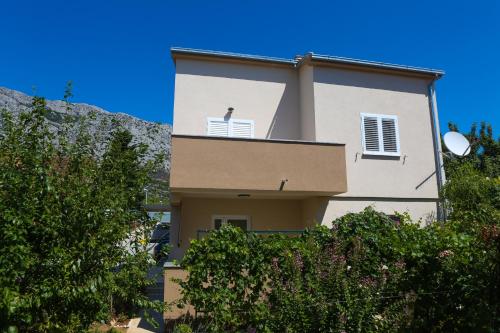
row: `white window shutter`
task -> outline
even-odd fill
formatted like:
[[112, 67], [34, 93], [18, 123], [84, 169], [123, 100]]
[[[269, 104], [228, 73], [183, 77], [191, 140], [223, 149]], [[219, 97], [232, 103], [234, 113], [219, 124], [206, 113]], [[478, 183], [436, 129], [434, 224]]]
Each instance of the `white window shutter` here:
[[378, 120], [376, 117], [364, 116], [363, 119], [364, 150], [367, 152], [380, 152], [380, 142], [378, 130]]
[[223, 136], [227, 137], [229, 134], [229, 125], [227, 121], [214, 119], [208, 119], [207, 135], [210, 136]]
[[254, 122], [251, 120], [246, 120], [234, 119], [226, 120], [222, 118], [207, 118], [207, 135], [210, 136], [233, 137], [240, 138], [254, 138]]
[[398, 140], [396, 119], [392, 119], [382, 118], [381, 121], [382, 125], [383, 141], [383, 151], [387, 153], [399, 153], [399, 145]]
[[253, 121], [239, 120], [232, 120], [231, 123], [231, 132], [230, 136], [232, 137], [243, 138], [253, 138]]
[[397, 117], [395, 116], [371, 114], [361, 114], [362, 141], [363, 145], [363, 153], [369, 155], [375, 155], [400, 156], [400, 148], [398, 124]]

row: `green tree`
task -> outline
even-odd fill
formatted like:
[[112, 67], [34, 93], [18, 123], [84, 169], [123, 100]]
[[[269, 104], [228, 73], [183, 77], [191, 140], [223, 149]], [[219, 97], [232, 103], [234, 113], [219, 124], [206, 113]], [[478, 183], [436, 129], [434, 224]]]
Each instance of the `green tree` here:
[[109, 319], [112, 315], [121, 314], [131, 315], [143, 308], [161, 309], [162, 304], [148, 300], [143, 291], [150, 282], [147, 277], [148, 268], [154, 263], [146, 248], [151, 229], [155, 222], [149, 218], [142, 206], [145, 186], [149, 185], [151, 173], [160, 163], [142, 161], [147, 147], [133, 144], [131, 134], [116, 124], [105, 140], [104, 154], [99, 155], [85, 117], [69, 115], [57, 133], [49, 128], [45, 119], [50, 113], [43, 98], [35, 97], [31, 109], [16, 116], [3, 111], [0, 120], [0, 331], [43, 332], [84, 332], [92, 322]]
[[[444, 164], [447, 177], [462, 164], [466, 162], [469, 163], [481, 173], [491, 178], [500, 177], [500, 138], [495, 138], [491, 124], [482, 121], [478, 129], [477, 123], [473, 123], [469, 132], [464, 134], [471, 144], [471, 152], [467, 156], [461, 157], [449, 158], [445, 159]], [[451, 122], [448, 125], [449, 130], [459, 132], [458, 126]], [[448, 152], [446, 146], [442, 144], [444, 152]]]
[[[419, 270], [429, 272], [428, 281], [420, 286], [425, 290], [439, 290], [449, 286], [450, 292], [443, 292], [442, 296], [430, 294], [422, 298], [420, 310], [422, 320], [414, 322], [424, 330], [437, 327], [445, 331], [481, 331], [488, 332], [498, 330], [500, 307], [499, 301], [500, 271], [500, 141], [494, 137], [491, 125], [482, 122], [479, 129], [474, 123], [469, 132], [464, 134], [471, 143], [471, 152], [468, 156], [448, 158], [444, 161], [447, 179], [441, 193], [447, 206], [448, 220], [445, 224], [430, 227], [426, 234], [429, 238], [428, 247], [436, 247], [440, 252], [437, 262], [429, 256], [425, 265], [421, 265]], [[449, 129], [458, 132], [458, 127], [450, 122]]]
[[442, 195], [448, 207], [450, 220], [454, 221], [453, 223], [461, 223], [463, 227], [469, 229], [475, 229], [480, 228], [484, 225], [488, 225], [497, 224], [500, 219], [500, 177], [492, 178], [487, 176], [476, 167], [474, 161], [468, 160], [456, 165], [450, 172], [447, 181], [442, 190]]

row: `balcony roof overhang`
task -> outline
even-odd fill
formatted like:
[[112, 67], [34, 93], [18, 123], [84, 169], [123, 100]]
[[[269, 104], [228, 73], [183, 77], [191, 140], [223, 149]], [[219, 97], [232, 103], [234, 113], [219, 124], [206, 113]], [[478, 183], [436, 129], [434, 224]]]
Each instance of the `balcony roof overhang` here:
[[[248, 200], [257, 200], [261, 199], [268, 200], [300, 200], [315, 197], [323, 197], [327, 198], [344, 193], [342, 192], [301, 192], [275, 191], [236, 190], [234, 189], [229, 190], [223, 189], [201, 189], [195, 188], [191, 189], [183, 188], [171, 188], [170, 199], [170, 203], [173, 207], [179, 205], [182, 200], [186, 198], [223, 199]], [[243, 193], [245, 196], [241, 196]]]

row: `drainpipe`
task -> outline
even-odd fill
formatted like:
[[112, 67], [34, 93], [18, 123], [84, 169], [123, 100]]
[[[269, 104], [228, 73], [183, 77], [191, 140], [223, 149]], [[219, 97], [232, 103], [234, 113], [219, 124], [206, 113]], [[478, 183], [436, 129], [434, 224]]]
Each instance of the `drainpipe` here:
[[[445, 177], [442, 154], [440, 131], [439, 121], [435, 87], [435, 81], [440, 78], [437, 75], [428, 86], [430, 108], [431, 110], [431, 117], [433, 133], [434, 145], [434, 150], [436, 169], [436, 174], [438, 189], [440, 194], [445, 181]], [[438, 220], [443, 221], [446, 219], [445, 210], [442, 203], [438, 202], [437, 215]]]

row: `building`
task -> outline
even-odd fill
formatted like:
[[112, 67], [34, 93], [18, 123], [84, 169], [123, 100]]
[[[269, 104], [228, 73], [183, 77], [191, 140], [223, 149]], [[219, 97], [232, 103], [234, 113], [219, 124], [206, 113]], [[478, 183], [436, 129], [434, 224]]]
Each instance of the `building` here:
[[395, 211], [408, 212], [415, 220], [428, 221], [438, 218], [439, 206], [438, 193], [444, 177], [441, 169], [439, 131], [434, 83], [445, 73], [437, 70], [311, 54], [288, 59], [178, 48], [172, 48], [171, 52], [176, 68], [171, 170], [170, 178], [172, 213], [171, 240], [173, 258], [181, 258], [191, 239], [195, 239], [208, 230], [215, 229], [228, 222], [249, 230], [272, 231], [297, 231], [315, 224], [330, 225], [332, 220], [349, 212], [361, 211], [368, 205], [391, 216]]

